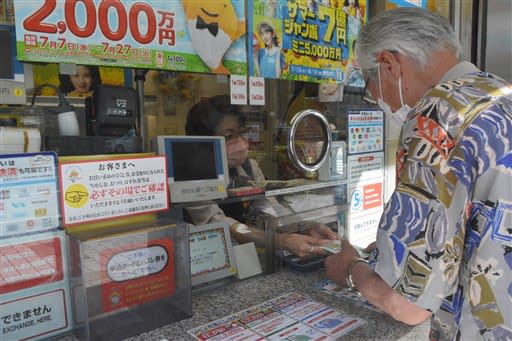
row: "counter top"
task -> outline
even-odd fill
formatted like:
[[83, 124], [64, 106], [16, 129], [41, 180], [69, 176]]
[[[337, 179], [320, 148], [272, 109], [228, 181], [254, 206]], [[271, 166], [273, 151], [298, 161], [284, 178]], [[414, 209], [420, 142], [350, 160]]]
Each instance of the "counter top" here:
[[193, 317], [129, 338], [125, 341], [162, 341], [195, 340], [186, 332], [188, 330], [253, 306], [287, 293], [296, 292], [354, 316], [364, 319], [368, 323], [343, 336], [338, 340], [398, 340], [402, 341], [421, 340], [428, 340], [429, 322], [413, 327], [400, 323], [383, 313], [378, 313], [355, 304], [349, 299], [337, 297], [319, 290], [315, 286], [327, 279], [325, 269], [304, 273], [287, 268], [283, 268], [270, 275], [261, 275], [243, 280], [234, 280], [221, 287], [193, 294], [192, 298], [193, 312]]

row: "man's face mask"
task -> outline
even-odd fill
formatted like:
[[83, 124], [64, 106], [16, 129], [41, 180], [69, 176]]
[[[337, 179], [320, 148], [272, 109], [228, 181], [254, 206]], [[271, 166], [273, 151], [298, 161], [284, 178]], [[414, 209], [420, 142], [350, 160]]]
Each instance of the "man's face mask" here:
[[241, 136], [237, 136], [237, 137], [226, 142], [226, 147], [228, 163], [229, 168], [234, 168], [239, 166], [244, 163], [248, 156], [249, 144], [246, 138]]
[[394, 137], [398, 138], [399, 133], [406, 118], [411, 109], [407, 104], [404, 104], [403, 99], [401, 81], [401, 75], [398, 80], [398, 85], [401, 107], [397, 111], [393, 112], [389, 104], [383, 100], [382, 86], [380, 72], [380, 64], [377, 64], [380, 96], [377, 101], [377, 105], [382, 109], [385, 115], [386, 121], [386, 131], [387, 139], [394, 138]]

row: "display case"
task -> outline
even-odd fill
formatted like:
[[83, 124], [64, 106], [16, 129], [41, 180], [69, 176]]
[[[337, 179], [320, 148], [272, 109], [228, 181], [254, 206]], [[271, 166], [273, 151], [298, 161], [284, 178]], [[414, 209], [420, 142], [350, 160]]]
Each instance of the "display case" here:
[[299, 257], [283, 250], [279, 250], [275, 244], [276, 238], [276, 233], [308, 233], [308, 230], [320, 224], [327, 225], [340, 236], [344, 236], [347, 216], [347, 184], [345, 180], [323, 182], [317, 181], [304, 181], [302, 185], [269, 191], [265, 193], [266, 198], [273, 198], [269, 202], [274, 203], [261, 210], [262, 214], [258, 215], [256, 225], [265, 232], [264, 267], [266, 273], [273, 273], [279, 267], [288, 265], [300, 271], [308, 271], [323, 266], [323, 257], [314, 254], [304, 257]]
[[[328, 226], [340, 236], [344, 236], [346, 232], [347, 216], [347, 180], [322, 181], [303, 179], [284, 181], [267, 181], [267, 190], [254, 194], [231, 196], [226, 199], [206, 202], [196, 202], [174, 204], [168, 215], [176, 219], [187, 219], [186, 207], [195, 206], [199, 207], [217, 204], [221, 206], [232, 204], [237, 204], [246, 208], [243, 219], [246, 224], [256, 227], [265, 233], [261, 245], [257, 245], [259, 252], [259, 257], [263, 270], [267, 274], [273, 273], [281, 267], [286, 265], [283, 257], [283, 252], [276, 243], [276, 235], [283, 233], [300, 233], [307, 234], [308, 230], [320, 224], [324, 224]], [[303, 257], [300, 261], [307, 262], [307, 257]], [[306, 267], [298, 270], [311, 270]], [[266, 184], [261, 184], [264, 189]], [[286, 251], [285, 256], [290, 255]]]

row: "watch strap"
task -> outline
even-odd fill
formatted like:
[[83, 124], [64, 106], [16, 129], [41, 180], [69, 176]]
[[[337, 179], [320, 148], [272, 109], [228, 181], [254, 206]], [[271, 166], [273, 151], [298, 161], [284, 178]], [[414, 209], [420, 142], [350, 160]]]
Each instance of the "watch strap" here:
[[354, 267], [357, 263], [363, 263], [368, 264], [368, 263], [365, 259], [359, 258], [355, 258], [350, 264], [347, 270], [346, 279], [346, 284], [348, 288], [349, 291], [356, 291], [355, 285], [354, 285], [352, 277], [352, 271]]

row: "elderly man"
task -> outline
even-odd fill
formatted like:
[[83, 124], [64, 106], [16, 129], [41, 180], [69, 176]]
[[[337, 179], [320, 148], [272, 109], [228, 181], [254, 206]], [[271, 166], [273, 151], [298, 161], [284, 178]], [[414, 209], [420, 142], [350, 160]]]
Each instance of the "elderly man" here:
[[371, 302], [394, 318], [409, 324], [418, 324], [431, 317], [430, 339], [438, 340], [512, 339], [512, 87], [499, 77], [480, 71], [471, 63], [458, 61], [460, 45], [449, 23], [442, 17], [432, 12], [417, 8], [399, 8], [379, 14], [363, 27], [357, 38], [356, 54], [367, 81], [367, 88], [387, 117], [386, 121], [401, 126], [397, 159], [397, 185], [382, 215], [377, 235], [377, 241], [368, 265], [345, 239], [342, 243], [343, 251], [326, 259], [327, 275], [336, 282], [358, 290]]

